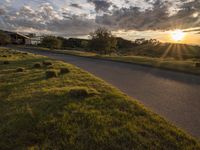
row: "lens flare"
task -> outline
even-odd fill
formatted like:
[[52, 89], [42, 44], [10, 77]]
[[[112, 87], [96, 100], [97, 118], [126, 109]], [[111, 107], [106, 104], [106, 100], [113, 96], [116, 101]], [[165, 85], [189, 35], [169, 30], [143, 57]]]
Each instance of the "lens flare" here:
[[171, 35], [172, 39], [177, 42], [183, 40], [184, 36], [185, 38], [185, 33], [183, 31], [179, 30], [176, 30], [172, 32]]

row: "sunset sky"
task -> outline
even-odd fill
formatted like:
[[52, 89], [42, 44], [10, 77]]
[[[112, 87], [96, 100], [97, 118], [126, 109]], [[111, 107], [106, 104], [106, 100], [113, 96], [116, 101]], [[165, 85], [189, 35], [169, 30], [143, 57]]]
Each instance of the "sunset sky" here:
[[[105, 27], [111, 30], [114, 35], [123, 37], [130, 40], [133, 40], [137, 38], [155, 38], [163, 42], [174, 42], [194, 44], [200, 44], [200, 0], [111, 0], [38, 0], [0, 0], [0, 29], [23, 32], [32, 32], [58, 35], [68, 37], [81, 37], [88, 38], [89, 33], [100, 27]], [[173, 38], [178, 36], [177, 40]]]

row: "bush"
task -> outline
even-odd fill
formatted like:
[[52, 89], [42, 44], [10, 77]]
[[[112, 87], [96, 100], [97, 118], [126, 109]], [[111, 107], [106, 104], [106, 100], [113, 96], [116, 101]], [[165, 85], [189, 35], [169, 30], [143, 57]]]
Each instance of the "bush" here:
[[200, 62], [199, 62], [195, 64], [195, 67], [200, 68]]
[[89, 94], [89, 93], [87, 88], [81, 87], [76, 87], [71, 89], [70, 88], [69, 94], [71, 97], [76, 98], [84, 98], [90, 95]]
[[43, 61], [43, 65], [48, 66], [52, 65], [52, 62], [48, 61]]
[[11, 43], [11, 39], [9, 35], [5, 34], [5, 33], [0, 31], [0, 45], [6, 45]]
[[16, 69], [16, 72], [24, 72], [25, 69], [21, 67], [20, 67]]
[[55, 70], [47, 70], [46, 73], [46, 77], [49, 78], [57, 77], [58, 75], [57, 71]]
[[10, 62], [8, 61], [4, 61], [3, 64], [10, 64]]
[[35, 63], [33, 66], [33, 68], [41, 68], [42, 66], [42, 64], [38, 62], [39, 63]]
[[60, 70], [60, 74], [66, 74], [70, 72], [71, 71], [67, 68], [61, 68]]
[[57, 38], [58, 37], [51, 36], [47, 36], [43, 38], [41, 45], [46, 47], [49, 48], [53, 49], [54, 48], [60, 48], [62, 44], [62, 41]]

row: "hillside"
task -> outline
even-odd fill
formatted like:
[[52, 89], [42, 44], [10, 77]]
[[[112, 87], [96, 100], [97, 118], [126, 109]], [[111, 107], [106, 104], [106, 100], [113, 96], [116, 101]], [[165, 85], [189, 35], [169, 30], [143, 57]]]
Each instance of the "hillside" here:
[[[3, 149], [121, 149], [164, 149], [168, 150], [187, 149], [200, 149], [200, 143], [195, 139], [174, 126], [159, 116], [147, 109], [137, 101], [127, 96], [117, 89], [88, 73], [72, 65], [41, 56], [28, 53], [23, 53], [13, 50], [0, 48], [0, 53], [0, 130], [0, 147]], [[56, 77], [51, 78], [52, 74]]]

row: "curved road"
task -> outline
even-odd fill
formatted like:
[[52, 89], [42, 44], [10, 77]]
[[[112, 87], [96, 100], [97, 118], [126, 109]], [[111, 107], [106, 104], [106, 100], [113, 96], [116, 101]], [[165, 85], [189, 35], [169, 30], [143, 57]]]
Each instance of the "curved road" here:
[[176, 72], [175, 72], [137, 65], [117, 62], [103, 60], [97, 59], [80, 57], [76, 56], [67, 55], [28, 49], [22, 49], [25, 51], [43, 55], [68, 62], [88, 71], [89, 72], [101, 78], [115, 86], [130, 96], [137, 99], [147, 107], [157, 113], [194, 136], [200, 138], [200, 76], [198, 76]]

